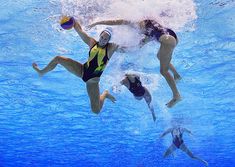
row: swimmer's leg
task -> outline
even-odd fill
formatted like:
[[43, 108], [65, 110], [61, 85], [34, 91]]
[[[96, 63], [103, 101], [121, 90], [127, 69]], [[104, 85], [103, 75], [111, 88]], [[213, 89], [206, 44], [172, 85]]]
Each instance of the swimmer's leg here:
[[103, 106], [104, 100], [107, 98], [111, 100], [113, 102], [117, 101], [116, 100], [106, 89], [103, 93], [103, 94], [100, 95], [99, 87], [99, 83], [97, 82], [88, 82], [90, 81], [86, 82], [87, 91], [90, 99], [91, 107], [92, 111], [97, 114], [100, 113], [101, 110]]
[[192, 159], [195, 159], [200, 161], [206, 165], [207, 167], [208, 165], [207, 161], [204, 160], [198, 157], [194, 156], [192, 152], [188, 149], [184, 143], [182, 143], [180, 147], [180, 149], [190, 156]]
[[[174, 76], [174, 80], [177, 80], [175, 81], [180, 80], [182, 79], [180, 75], [177, 71], [172, 63], [170, 63], [169, 66], [170, 71], [172, 72]], [[160, 57], [159, 56], [161, 55], [157, 54], [157, 57], [160, 61]]]
[[165, 151], [167, 152], [165, 152], [163, 157], [165, 158], [175, 151], [177, 148], [173, 143], [172, 143], [170, 147]]
[[173, 65], [173, 64], [170, 63], [169, 66], [169, 68], [172, 72], [174, 76], [174, 80], [177, 81], [177, 80], [181, 80], [182, 78], [179, 73], [178, 73]]
[[35, 71], [37, 71], [41, 76], [45, 74], [50, 71], [51, 71], [59, 64], [60, 64], [64, 67], [70, 72], [79, 77], [82, 77], [82, 71], [83, 67], [81, 66], [84, 66], [80, 63], [76, 61], [69, 58], [64, 57], [60, 56], [56, 56], [44, 69], [40, 70], [37, 65], [38, 64], [34, 63], [32, 65]]
[[151, 112], [153, 119], [154, 123], [156, 121], [156, 117], [153, 106], [151, 104], [152, 99], [151, 95], [148, 90], [144, 87], [145, 91], [144, 98]]
[[180, 95], [178, 90], [174, 79], [171, 75], [168, 70], [169, 70], [170, 62], [172, 58], [172, 54], [175, 46], [176, 46], [176, 41], [174, 37], [167, 35], [162, 35], [160, 38], [161, 45], [158, 54], [158, 56], [160, 60], [160, 71], [162, 75], [163, 75], [171, 89], [173, 94], [173, 98], [166, 104], [168, 107], [172, 107], [173, 106], [179, 101], [180, 101]]

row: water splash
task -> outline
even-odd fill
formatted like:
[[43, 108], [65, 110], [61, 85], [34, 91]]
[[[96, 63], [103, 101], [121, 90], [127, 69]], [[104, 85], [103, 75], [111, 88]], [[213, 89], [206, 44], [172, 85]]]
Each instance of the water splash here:
[[196, 9], [196, 5], [193, 0], [181, 0], [177, 1], [167, 0], [163, 1], [159, 0], [147, 0], [149, 1], [144, 0], [140, 1], [130, 0], [120, 0], [122, 1], [111, 0], [61, 0], [61, 7], [63, 15], [71, 15], [75, 16], [85, 25], [90, 23], [94, 21], [106, 19], [126, 19], [130, 20], [135, 21], [141, 20], [145, 18], [152, 18], [156, 20], [160, 23], [175, 30], [179, 30], [184, 27], [189, 23], [197, 19]]
[[[181, 0], [177, 1], [167, 0], [163, 1], [157, 0], [144, 0], [140, 1], [128, 0], [122, 0], [118, 1], [114, 0], [76, 0], [61, 0], [62, 15], [68, 15], [76, 17], [82, 25], [84, 27], [96, 21], [112, 19], [124, 19], [134, 21], [139, 21], [145, 19], [154, 19], [164, 26], [171, 28], [175, 31], [190, 31], [194, 30], [194, 26], [193, 21], [197, 19], [196, 9], [196, 5], [193, 0]], [[119, 83], [123, 77], [123, 74], [127, 72], [132, 72], [141, 75], [144, 85], [152, 92], [160, 88], [158, 85], [160, 80], [159, 75], [152, 73], [144, 73], [142, 68], [143, 62], [139, 62], [141, 64], [138, 69], [138, 71], [132, 68], [122, 69], [122, 64], [128, 65], [128, 61], [122, 57], [115, 58], [115, 65], [112, 63], [112, 70], [111, 75], [105, 74], [102, 79], [106, 81], [102, 85], [105, 89], [109, 88], [115, 93], [121, 93], [126, 92], [124, 87], [122, 87]], [[121, 45], [128, 46], [136, 46], [142, 37], [138, 33], [138, 31], [126, 26], [113, 26], [113, 36], [112, 41]], [[170, 126], [172, 118], [172, 115], [165, 106], [165, 102], [161, 101], [158, 105], [161, 111], [160, 116], [164, 118], [166, 125]], [[91, 30], [93, 37], [98, 38], [99, 33], [105, 26], [96, 26], [96, 28]], [[138, 52], [136, 53], [128, 53], [137, 56], [142, 53]], [[144, 54], [147, 54], [147, 50], [143, 47]], [[146, 64], [148, 60], [145, 59], [144, 61]], [[139, 64], [136, 60], [134, 64]], [[92, 33], [96, 31], [96, 34]]]

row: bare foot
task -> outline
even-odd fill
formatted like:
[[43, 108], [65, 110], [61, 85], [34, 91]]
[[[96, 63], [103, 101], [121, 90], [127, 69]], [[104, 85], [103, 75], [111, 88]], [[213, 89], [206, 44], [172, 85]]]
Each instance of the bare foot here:
[[177, 73], [175, 74], [174, 75], [174, 80], [177, 81], [181, 80], [183, 78]]
[[174, 106], [174, 105], [180, 101], [181, 101], [181, 97], [180, 96], [176, 96], [178, 97], [175, 97], [166, 104], [168, 108], [170, 108]]
[[107, 98], [113, 102], [114, 104], [116, 100], [115, 97], [110, 94], [108, 90], [105, 90], [106, 98]]
[[38, 67], [36, 63], [33, 63], [32, 66], [35, 71], [38, 72], [38, 73], [41, 77], [43, 75], [39, 68]]

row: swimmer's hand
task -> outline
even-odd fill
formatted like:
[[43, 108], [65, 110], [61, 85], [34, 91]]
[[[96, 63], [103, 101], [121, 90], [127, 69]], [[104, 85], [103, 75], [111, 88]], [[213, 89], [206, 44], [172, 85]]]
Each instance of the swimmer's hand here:
[[144, 38], [140, 40], [139, 45], [140, 49], [141, 48], [150, 41], [150, 38], [146, 36]]
[[154, 113], [153, 117], [153, 121], [156, 122], [156, 117]]
[[148, 106], [151, 112], [154, 123], [156, 121], [156, 117], [153, 106], [149, 104], [148, 105]]

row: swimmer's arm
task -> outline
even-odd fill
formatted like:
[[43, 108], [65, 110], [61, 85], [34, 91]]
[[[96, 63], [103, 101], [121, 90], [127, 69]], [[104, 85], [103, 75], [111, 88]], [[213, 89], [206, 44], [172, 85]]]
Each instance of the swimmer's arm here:
[[110, 59], [114, 53], [115, 52], [117, 51], [118, 53], [118, 51], [123, 53], [124, 51], [124, 47], [122, 48], [120, 48], [120, 46], [114, 43], [109, 43], [108, 50], [108, 58]]
[[121, 82], [120, 80], [120, 84], [126, 86], [129, 90], [130, 86], [129, 82], [126, 76]]
[[[152, 97], [150, 93], [146, 87], [144, 87], [145, 91], [144, 100], [145, 98], [146, 103], [147, 103], [149, 108], [151, 109], [149, 110], [153, 110], [153, 106], [151, 105], [152, 99]], [[134, 76], [136, 77], [140, 80], [139, 76], [138, 75]]]
[[171, 128], [167, 130], [159, 137], [162, 138], [166, 135], [172, 131], [172, 128]]
[[115, 50], [118, 52], [123, 53], [127, 52], [128, 48], [129, 47], [123, 46], [118, 45], [117, 49]]
[[119, 19], [121, 20], [111, 20], [99, 21], [94, 23], [90, 25], [89, 24], [89, 28], [91, 28], [97, 25], [126, 25], [133, 26], [133, 23], [127, 20]]
[[[150, 103], [149, 103], [146, 101], [151, 112], [154, 123], [156, 120], [156, 116], [153, 105]], [[146, 99], [145, 98], [145, 100], [146, 100]]]
[[156, 120], [156, 115], [154, 111], [154, 109], [152, 105], [150, 105], [149, 108], [151, 112], [154, 123]]
[[139, 42], [139, 47], [141, 48], [150, 41], [150, 38], [146, 36]]
[[120, 81], [121, 86], [122, 85], [125, 85], [126, 79], [126, 78]]
[[182, 131], [185, 132], [186, 132], [192, 135], [193, 133], [189, 130], [185, 128], [182, 128]]
[[95, 39], [94, 39], [88, 35], [87, 36], [87, 32], [86, 34], [82, 29], [81, 25], [75, 20], [74, 28], [84, 42], [90, 47], [94, 46], [95, 42], [96, 43]]
[[127, 52], [128, 48], [129, 47], [123, 46], [121, 46], [117, 44], [113, 43], [111, 43], [111, 49], [114, 53], [115, 51], [118, 52], [123, 53]]

